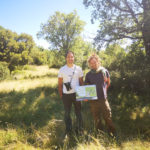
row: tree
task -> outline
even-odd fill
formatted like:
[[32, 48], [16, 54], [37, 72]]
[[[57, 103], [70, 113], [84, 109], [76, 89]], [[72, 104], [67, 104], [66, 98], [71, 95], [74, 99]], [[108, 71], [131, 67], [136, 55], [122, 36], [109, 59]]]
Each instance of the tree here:
[[46, 50], [40, 48], [36, 46], [32, 49], [32, 50], [30, 54], [30, 56], [32, 59], [32, 64], [41, 65], [49, 63], [48, 62], [48, 53], [47, 55]]
[[25, 33], [21, 33], [23, 34], [20, 34], [16, 40], [19, 46], [19, 53], [23, 53], [21, 52], [25, 50], [25, 49], [30, 53], [32, 48], [33, 48], [35, 44], [33, 39], [32, 36], [29, 35]]
[[1, 26], [0, 25], [0, 30], [4, 30], [5, 29]]
[[10, 73], [9, 69], [8, 68], [8, 64], [5, 62], [0, 62], [0, 81], [5, 79], [9, 77]]
[[31, 50], [35, 44], [33, 40], [32, 36], [31, 36], [27, 34], [23, 33], [19, 35], [17, 33], [13, 32], [10, 30], [9, 30], [4, 29], [0, 30], [0, 61], [4, 61], [9, 62], [11, 61], [11, 56], [12, 58], [13, 54], [23, 54], [21, 55], [26, 54], [22, 52], [26, 51], [28, 54], [32, 51]]
[[4, 61], [8, 62], [10, 59], [10, 52], [14, 51], [14, 49], [17, 49], [17, 45], [15, 40], [14, 40], [17, 35], [17, 34], [12, 32], [9, 30], [0, 30], [0, 61]]
[[37, 36], [40, 37], [44, 37], [52, 46], [52, 48], [57, 49], [62, 52], [63, 50], [63, 52], [67, 51], [72, 48], [73, 44], [74, 46], [75, 41], [82, 31], [85, 24], [84, 22], [80, 20], [79, 16], [77, 16], [77, 12], [75, 11], [69, 14], [66, 14], [58, 12], [57, 12], [52, 16], [50, 16], [49, 21], [48, 19], [47, 23], [41, 25], [41, 31], [38, 32]]
[[91, 54], [95, 52], [96, 52], [96, 48], [95, 50], [93, 46], [90, 42], [84, 41], [82, 37], [79, 37], [76, 41], [73, 47], [72, 48], [73, 53], [74, 51], [75, 57], [75, 64], [76, 64], [82, 67], [82, 69], [88, 68], [87, 64], [87, 60], [90, 55]]
[[93, 22], [95, 20], [99, 20], [100, 22], [100, 28], [99, 28], [97, 36], [95, 37], [95, 41], [100, 47], [104, 42], [108, 43], [121, 39], [128, 38], [126, 39], [137, 40], [142, 40], [144, 44], [146, 53], [146, 55], [150, 57], [150, 6], [150, 0], [100, 0], [84, 0], [83, 4], [87, 7], [92, 6], [94, 9], [92, 13], [93, 18]]
[[126, 56], [126, 52], [125, 51], [120, 45], [116, 44], [111, 45], [111, 44], [104, 50], [99, 51], [99, 55], [102, 60], [102, 65], [107, 68], [108, 68], [109, 71], [115, 71], [113, 70], [117, 71], [120, 70], [120, 66], [123, 59], [124, 60]]

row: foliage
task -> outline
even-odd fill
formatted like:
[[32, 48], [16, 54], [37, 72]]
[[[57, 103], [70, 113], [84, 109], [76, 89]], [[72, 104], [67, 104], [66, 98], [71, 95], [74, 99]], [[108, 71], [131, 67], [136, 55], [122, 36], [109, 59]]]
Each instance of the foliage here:
[[91, 43], [84, 41], [81, 37], [77, 37], [79, 38], [75, 41], [75, 43], [72, 48], [73, 53], [74, 51], [75, 57], [75, 63], [80, 66], [82, 67], [82, 69], [88, 68], [87, 64], [87, 60], [90, 55], [91, 54], [95, 52], [96, 52], [96, 48], [95, 50]]
[[[120, 150], [131, 149], [148, 149], [150, 144], [148, 140], [149, 140], [150, 134], [149, 129], [150, 125], [149, 114], [149, 96], [140, 96], [131, 92], [127, 91], [123, 92], [116, 89], [114, 90], [109, 89], [108, 99], [111, 105], [113, 117], [113, 119], [116, 125], [119, 137], [120, 144], [114, 139], [108, 136], [107, 133], [101, 132], [99, 133], [95, 132], [93, 122], [91, 115], [89, 106], [87, 102], [82, 102], [82, 110], [84, 121], [85, 126], [83, 134], [80, 136], [73, 135], [72, 139], [65, 139], [63, 142], [63, 137], [65, 129], [63, 119], [64, 112], [63, 105], [58, 95], [57, 86], [57, 77], [58, 69], [50, 69], [45, 66], [27, 66], [24, 73], [29, 76], [22, 80], [18, 80], [5, 81], [7, 88], [13, 87], [8, 90], [1, 81], [0, 85], [0, 121], [0, 149], [26, 149], [24, 150], [33, 149], [75, 149], [79, 150], [84, 149], [98, 149], [100, 148], [105, 150], [108, 149]], [[75, 115], [71, 113], [73, 120], [74, 125]], [[25, 74], [17, 74], [23, 76]], [[45, 82], [47, 84], [42, 84]]]
[[124, 60], [126, 57], [126, 53], [124, 49], [120, 46], [116, 44], [112, 44], [114, 45], [110, 45], [104, 50], [99, 52], [98, 54], [101, 59], [102, 63], [102, 65], [106, 67], [111, 71], [111, 70], [116, 71], [120, 70], [120, 66], [123, 59]]
[[41, 51], [38, 47], [34, 47], [31, 52], [30, 55], [31, 59], [32, 57], [32, 62], [31, 60], [30, 64], [41, 65], [47, 64], [47, 56], [44, 51]]
[[10, 72], [14, 70], [16, 67], [20, 65], [21, 66], [27, 64], [31, 61], [31, 57], [28, 55], [30, 54], [33, 47], [35, 43], [34, 42], [31, 36], [27, 34], [23, 33], [19, 35], [16, 33], [6, 29], [2, 28], [0, 31], [0, 61], [4, 61], [8, 63], [9, 65]]
[[49, 21], [48, 19], [47, 23], [41, 25], [41, 30], [38, 34], [38, 37], [44, 37], [51, 45], [55, 49], [59, 49], [57, 50], [65, 52], [63, 54], [67, 51], [71, 49], [78, 36], [79, 36], [83, 29], [85, 23], [84, 22], [80, 20], [79, 16], [77, 16], [77, 12], [75, 11], [69, 14], [66, 14], [58, 12], [57, 12], [52, 16], [50, 16]]
[[50, 68], [59, 68], [64, 65], [65, 65], [66, 60], [65, 57], [64, 53], [61, 51], [56, 50], [52, 50], [50, 54], [51, 56], [49, 60], [50, 64], [49, 65]]
[[113, 86], [116, 87], [118, 88], [116, 89], [121, 89], [129, 91], [131, 91], [140, 95], [147, 95], [149, 92], [150, 86], [150, 65], [149, 60], [145, 57], [145, 53], [142, 48], [141, 43], [137, 43], [139, 42], [132, 44], [130, 48], [128, 53], [126, 55], [120, 62], [119, 58], [117, 61], [117, 65], [116, 65], [118, 69], [112, 69], [112, 73], [118, 75], [113, 77], [114, 80], [115, 78], [115, 82], [113, 82]]
[[10, 74], [10, 72], [8, 68], [8, 64], [4, 62], [0, 62], [0, 81], [8, 78]]
[[16, 53], [11, 53], [10, 55], [11, 57], [9, 63], [9, 67], [8, 65], [10, 72], [11, 72], [17, 68], [18, 66], [22, 66], [28, 64], [28, 62], [29, 62], [33, 59], [28, 55], [28, 51], [24, 51], [20, 54]]
[[1, 25], [0, 28], [0, 30], [3, 30], [4, 29]]
[[14, 54], [21, 54], [23, 55], [23, 52], [26, 51], [26, 53], [24, 53], [25, 55], [28, 51], [28, 55], [29, 54], [34, 44], [34, 42], [31, 36], [26, 34], [21, 33], [23, 34], [17, 35], [16, 33], [9, 30], [3, 29], [5, 30], [0, 30], [0, 61], [3, 61], [10, 62], [11, 58], [13, 55]]
[[83, 4], [87, 7], [91, 6], [93, 7], [92, 20], [99, 20], [100, 24], [99, 28], [98, 33], [95, 39], [96, 45], [97, 43], [100, 47], [103, 43], [109, 42], [107, 43], [112, 42], [121, 39], [128, 38], [132, 40], [139, 40], [139, 39], [143, 40], [146, 51], [146, 55], [150, 57], [150, 32], [149, 28], [150, 24], [150, 1], [148, 0], [135, 0], [131, 1], [123, 0], [96, 0], [98, 1], [92, 0], [84, 0]]
[[[83, 69], [87, 68], [87, 59], [92, 52], [97, 51], [92, 47], [91, 43], [86, 42], [80, 37], [78, 37], [75, 42], [73, 46], [72, 47], [71, 51], [73, 51], [75, 55], [75, 64], [81, 66]], [[54, 68], [59, 68], [64, 65], [65, 65], [66, 61], [65, 55], [63, 51], [53, 50], [51, 50], [46, 52], [48, 56], [48, 61], [49, 67]]]
[[[149, 92], [150, 86], [150, 63], [147, 54], [144, 50], [144, 41], [140, 40], [137, 40], [125, 50], [117, 44], [108, 45], [105, 50], [97, 51], [90, 43], [86, 42], [79, 36], [83, 28], [84, 24], [79, 18], [75, 12], [68, 14], [68, 15], [56, 12], [54, 16], [50, 17], [47, 24], [43, 25], [39, 34], [49, 41], [56, 48], [49, 50], [35, 46], [31, 36], [24, 34], [18, 35], [15, 33], [0, 26], [0, 61], [7, 61], [5, 62], [0, 62], [0, 80], [6, 79], [9, 74], [8, 66], [11, 72], [11, 75], [14, 80], [0, 82], [0, 149], [55, 149], [78, 149], [78, 150], [83, 149], [138, 149], [134, 144], [139, 145], [141, 149], [147, 149], [150, 143], [146, 141], [150, 139], [149, 100], [150, 96]], [[110, 71], [111, 79], [111, 85], [108, 91], [108, 98], [112, 110], [113, 118], [119, 135], [121, 147], [115, 139], [112, 139], [106, 134], [102, 132], [98, 135], [95, 131], [93, 122], [88, 103], [82, 103], [82, 109], [85, 127], [83, 135], [78, 137], [74, 136], [72, 141], [62, 141], [64, 132], [63, 115], [64, 111], [62, 103], [58, 95], [57, 86], [57, 79], [58, 69], [52, 69], [52, 67], [59, 68], [65, 64], [65, 53], [68, 49], [73, 51], [75, 54], [75, 64], [79, 65], [84, 69], [84, 75], [87, 71], [87, 58], [92, 53], [97, 53], [102, 60], [102, 64]], [[101, 1], [99, 0], [99, 6], [105, 9], [100, 13], [104, 13], [100, 21], [103, 21], [104, 17], [106, 18], [104, 23], [102, 22], [101, 26], [103, 37], [105, 37], [106, 29], [111, 32], [108, 37], [114, 36], [115, 38], [122, 34], [120, 31], [118, 36], [114, 27], [128, 27], [128, 31], [131, 32], [131, 26], [135, 29], [137, 28], [137, 24], [131, 19], [114, 16], [121, 14], [121, 10], [116, 12], [115, 6], [122, 7], [127, 1], [108, 0], [106, 5], [105, 0]], [[139, 29], [138, 32], [127, 34], [135, 38], [140, 37], [143, 32]], [[134, 0], [131, 4], [134, 6], [138, 5], [139, 0]], [[112, 7], [110, 2], [118, 2], [118, 4]], [[67, 37], [71, 37], [71, 41], [67, 46]], [[26, 65], [23, 70], [19, 70], [19, 66]], [[27, 66], [26, 64], [35, 64], [39, 66]], [[98, 19], [98, 15], [96, 10], [95, 13], [95, 19]], [[84, 0], [89, 5], [91, 5], [90, 0]], [[73, 120], [74, 125], [75, 116], [71, 113]], [[65, 41], [61, 41], [60, 37], [63, 37]], [[50, 66], [41, 66], [39, 65], [47, 64]], [[116, 19], [117, 23], [113, 22], [112, 19]], [[141, 16], [140, 21], [141, 23], [143, 19]], [[145, 24], [143, 24], [143, 29], [145, 29]], [[107, 25], [105, 29], [102, 25]], [[144, 3], [147, 0], [143, 0], [143, 7]], [[128, 9], [126, 6], [122, 9]], [[49, 31], [48, 33], [48, 27], [51, 27]], [[103, 12], [107, 9], [107, 13]], [[142, 10], [140, 8], [137, 12]], [[127, 16], [124, 12], [123, 14]]]

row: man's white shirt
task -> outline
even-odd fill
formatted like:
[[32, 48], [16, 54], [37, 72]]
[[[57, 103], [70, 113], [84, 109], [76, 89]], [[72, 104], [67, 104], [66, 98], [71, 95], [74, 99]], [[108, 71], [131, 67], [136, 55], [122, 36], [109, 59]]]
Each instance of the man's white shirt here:
[[[83, 77], [83, 72], [81, 68], [82, 67], [76, 66], [78, 65], [73, 65], [73, 67], [69, 67], [66, 65], [62, 67], [61, 67], [58, 73], [58, 78], [63, 78], [63, 83], [66, 83], [71, 81], [71, 88], [73, 88], [69, 91], [68, 92], [64, 84], [63, 85], [63, 93], [68, 94], [75, 93], [75, 90], [78, 85], [79, 87], [79, 78]], [[72, 82], [71, 80], [72, 77]]]

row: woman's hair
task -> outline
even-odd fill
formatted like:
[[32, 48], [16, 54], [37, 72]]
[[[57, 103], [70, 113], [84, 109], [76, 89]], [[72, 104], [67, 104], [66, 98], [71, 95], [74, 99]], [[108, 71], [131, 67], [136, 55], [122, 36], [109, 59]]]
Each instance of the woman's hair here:
[[69, 50], [69, 51], [66, 52], [65, 57], [66, 58], [69, 53], [72, 53], [74, 57], [74, 52], [73, 52]]
[[100, 65], [101, 61], [98, 55], [94, 54], [93, 54], [88, 58], [87, 63], [88, 61], [88, 65], [92, 59], [96, 59], [96, 60]]

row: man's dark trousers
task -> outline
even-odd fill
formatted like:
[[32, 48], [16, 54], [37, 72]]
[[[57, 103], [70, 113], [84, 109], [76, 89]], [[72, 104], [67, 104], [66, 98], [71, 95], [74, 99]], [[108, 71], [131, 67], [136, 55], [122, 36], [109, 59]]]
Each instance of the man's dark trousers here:
[[64, 106], [65, 112], [64, 121], [65, 119], [66, 130], [66, 134], [71, 134], [72, 130], [72, 120], [70, 115], [71, 111], [72, 103], [74, 106], [74, 107], [76, 118], [76, 130], [74, 131], [78, 132], [82, 130], [83, 126], [83, 124], [81, 112], [81, 102], [77, 101], [76, 100], [76, 94], [74, 93], [72, 94], [63, 94], [62, 98]]

